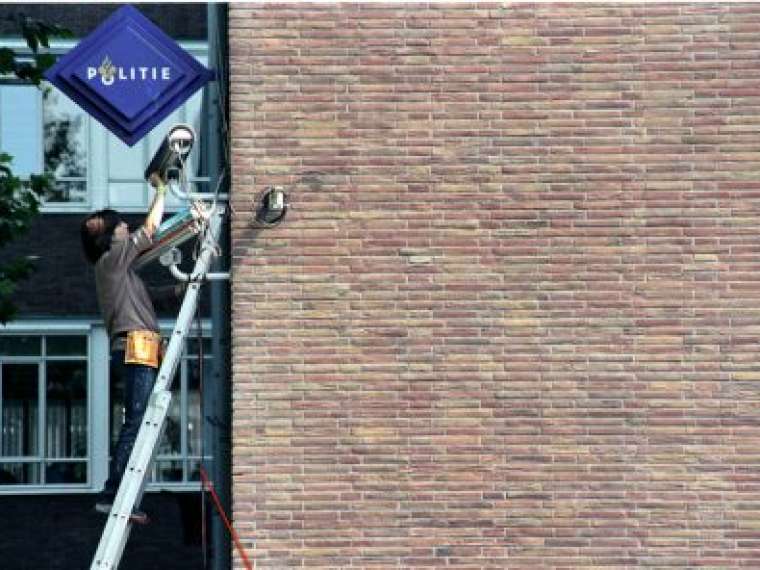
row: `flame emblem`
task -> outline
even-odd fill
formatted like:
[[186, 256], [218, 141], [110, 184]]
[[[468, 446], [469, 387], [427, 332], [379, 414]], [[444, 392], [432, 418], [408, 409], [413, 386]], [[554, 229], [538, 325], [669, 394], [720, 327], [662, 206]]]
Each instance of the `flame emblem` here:
[[114, 65], [110, 59], [108, 55], [106, 55], [98, 69], [98, 73], [99, 73], [101, 77], [101, 81], [104, 85], [108, 85], [113, 84], [117, 69]]

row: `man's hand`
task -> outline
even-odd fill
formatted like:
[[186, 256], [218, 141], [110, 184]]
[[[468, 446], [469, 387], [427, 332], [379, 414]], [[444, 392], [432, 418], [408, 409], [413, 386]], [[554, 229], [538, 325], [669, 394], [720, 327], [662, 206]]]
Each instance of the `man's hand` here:
[[155, 172], [150, 175], [149, 182], [155, 189], [160, 190], [162, 189], [165, 190], [166, 186], [165, 180], [161, 178], [160, 174], [157, 172]]

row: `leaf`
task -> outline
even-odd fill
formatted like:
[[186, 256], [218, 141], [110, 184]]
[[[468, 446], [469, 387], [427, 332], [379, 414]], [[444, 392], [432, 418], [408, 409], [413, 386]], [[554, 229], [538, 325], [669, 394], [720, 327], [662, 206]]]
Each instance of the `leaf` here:
[[30, 187], [33, 192], [39, 195], [42, 195], [53, 187], [55, 180], [53, 175], [49, 173], [41, 175], [30, 175]]
[[48, 35], [52, 29], [44, 24], [39, 24], [37, 36], [40, 44], [44, 47], [49, 49], [49, 40]]
[[5, 277], [12, 282], [15, 282], [28, 277], [31, 275], [35, 268], [34, 264], [27, 258], [20, 258], [13, 260], [0, 267], [0, 271]]
[[0, 48], [0, 73], [7, 73], [12, 72], [15, 68], [15, 53], [9, 48]]
[[56, 56], [47, 53], [45, 54], [39, 54], [35, 56], [36, 67], [39, 72], [43, 73], [54, 64], [56, 60]]
[[22, 35], [24, 38], [29, 48], [36, 54], [38, 47], [38, 40], [36, 35], [32, 31], [25, 27], [22, 31]]
[[0, 322], [4, 325], [15, 317], [17, 313], [17, 310], [9, 295], [0, 295]]
[[[28, 182], [22, 182], [12, 171], [12, 157], [8, 153], [0, 151], [0, 247], [12, 242], [27, 231], [34, 218], [39, 212], [40, 195], [53, 186], [54, 180], [50, 174], [32, 175]], [[55, 62], [55, 57], [48, 53], [38, 53], [39, 46], [49, 48], [50, 37], [74, 37], [70, 31], [62, 27], [32, 19], [22, 14], [16, 14], [11, 16], [6, 16], [6, 21], [13, 21], [29, 47], [35, 55], [33, 64], [18, 61], [17, 54], [10, 48], [0, 48], [0, 73], [6, 74], [13, 73], [16, 77], [40, 86], [43, 72]], [[0, 323], [4, 324], [16, 316], [17, 310], [12, 298], [19, 282], [28, 277], [34, 269], [33, 264], [26, 258], [17, 258], [6, 262], [0, 269]]]

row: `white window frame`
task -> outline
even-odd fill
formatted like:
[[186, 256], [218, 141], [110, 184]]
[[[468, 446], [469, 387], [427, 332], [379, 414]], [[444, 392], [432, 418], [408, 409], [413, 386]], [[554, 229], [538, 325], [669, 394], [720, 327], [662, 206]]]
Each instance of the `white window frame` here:
[[[128, 206], [109, 202], [109, 187], [110, 183], [131, 182], [143, 182], [145, 195], [148, 196], [149, 188], [142, 178], [143, 171], [136, 172], [134, 177], [127, 179], [110, 179], [108, 162], [114, 158], [109, 156], [109, 131], [83, 110], [85, 118], [85, 132], [87, 144], [86, 173], [86, 182], [87, 198], [84, 202], [68, 204], [63, 202], [39, 205], [41, 214], [75, 213], [79, 214], [110, 207], [118, 210], [123, 213], [144, 213], [148, 206], [147, 197], [143, 206]], [[206, 41], [194, 40], [177, 42], [182, 48], [195, 57], [209, 59], [209, 47]], [[79, 39], [73, 40], [51, 40], [50, 45], [50, 52], [61, 56], [77, 45]], [[23, 39], [0, 39], [0, 46], [10, 48], [23, 56], [31, 53]], [[189, 178], [191, 187], [197, 184], [205, 184], [207, 188], [211, 181], [211, 176]], [[182, 207], [168, 203], [166, 211], [173, 211]], [[212, 189], [205, 193], [199, 192], [192, 197], [208, 197]], [[209, 99], [208, 85], [203, 88], [206, 103]], [[150, 159], [146, 152], [143, 163], [147, 165]], [[41, 163], [40, 173], [43, 167]]]
[[[93, 364], [98, 354], [97, 332], [90, 321], [72, 320], [68, 321], [57, 321], [13, 322], [0, 328], [0, 335], [37, 336], [75, 335], [88, 337], [87, 374], [88, 417], [87, 428], [88, 432], [87, 445], [88, 454], [85, 460], [87, 467], [86, 483], [30, 485], [14, 485], [0, 486], [0, 495], [55, 494], [74, 494], [92, 492], [92, 480], [101, 475], [96, 468], [96, 460], [98, 445], [96, 440], [103, 429], [107, 429], [107, 425], [103, 426], [101, 420], [95, 412], [95, 406], [99, 403], [94, 388], [96, 382]], [[25, 357], [3, 357], [3, 361], [12, 362], [22, 362]]]
[[[84, 484], [0, 485], [0, 495], [75, 494], [86, 494], [101, 490], [108, 476], [110, 437], [110, 377], [109, 372], [110, 342], [104, 327], [100, 321], [72, 319], [68, 320], [51, 320], [15, 321], [0, 327], [0, 335], [39, 336], [68, 335], [88, 335], [87, 380], [88, 412], [88, 455], [85, 459], [87, 466], [87, 478]], [[147, 483], [146, 491], [199, 491], [200, 481]], [[176, 323], [170, 319], [160, 319], [159, 326], [168, 337]], [[211, 320], [202, 318], [201, 329], [204, 340], [211, 338]], [[183, 455], [178, 458], [158, 455], [156, 459], [187, 461], [201, 458], [197, 455]], [[186, 358], [184, 354], [177, 370], [181, 379], [186, 373]], [[197, 338], [197, 327], [194, 321], [186, 339]], [[188, 409], [183, 407], [180, 411], [182, 424], [186, 424]], [[23, 361], [24, 357], [6, 357], [9, 362]], [[209, 450], [204, 450], [204, 460], [209, 461]]]

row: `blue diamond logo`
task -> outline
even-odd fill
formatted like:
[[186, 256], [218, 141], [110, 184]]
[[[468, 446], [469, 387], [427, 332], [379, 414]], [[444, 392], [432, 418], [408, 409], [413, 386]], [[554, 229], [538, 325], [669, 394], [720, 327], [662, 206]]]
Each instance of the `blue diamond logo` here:
[[206, 83], [214, 77], [212, 73], [132, 6], [123, 6], [45, 73], [45, 78], [63, 92], [129, 146], [133, 145]]

